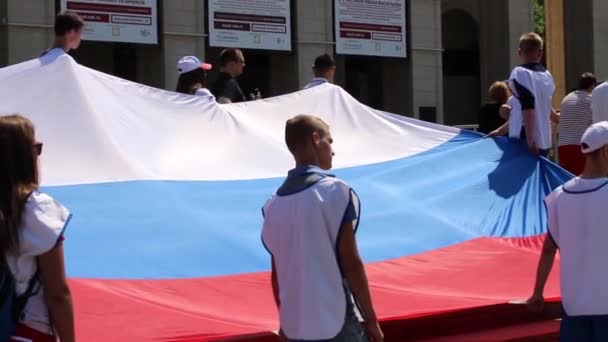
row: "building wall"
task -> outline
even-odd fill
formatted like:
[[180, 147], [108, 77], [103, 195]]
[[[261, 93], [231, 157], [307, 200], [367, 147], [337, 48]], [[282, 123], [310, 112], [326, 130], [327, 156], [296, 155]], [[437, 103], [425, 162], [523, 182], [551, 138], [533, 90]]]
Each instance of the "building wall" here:
[[[608, 44], [606, 44], [606, 37], [608, 37], [608, 1], [604, 0], [593, 0], [593, 43], [594, 51], [593, 55], [595, 64], [594, 67], [595, 72], [600, 79], [604, 80], [608, 79], [608, 59]], [[579, 34], [584, 35], [589, 33], [582, 32]]]
[[576, 87], [579, 76], [583, 73], [589, 71], [596, 72], [594, 66], [594, 46], [593, 20], [588, 19], [592, 17], [593, 7], [593, 0], [564, 0], [564, 18], [565, 52], [566, 91]]
[[[410, 7], [410, 55], [412, 100], [414, 117], [420, 118], [426, 108], [436, 111], [436, 122], [444, 123], [443, 100], [442, 50], [441, 17], [441, 0], [410, 0]], [[407, 83], [405, 79], [401, 89], [407, 89]]]
[[40, 1], [40, 0], [11, 0], [6, 2], [6, 12], [7, 50], [7, 64], [13, 64], [37, 57], [52, 44], [53, 38], [53, 26], [55, 10], [55, 3], [51, 0]]
[[[534, 25], [532, 5], [532, 1], [528, 0], [507, 0], [508, 8], [509, 38], [510, 64], [510, 68], [520, 64], [518, 53], [519, 41], [521, 34], [528, 32], [534, 31]], [[500, 44], [498, 41], [496, 44]]]
[[[467, 24], [464, 15], [462, 24], [448, 23], [452, 26], [444, 30], [443, 48], [448, 50], [444, 58], [451, 58], [450, 50], [459, 50], [468, 49], [470, 54], [474, 49], [478, 49], [479, 70], [474, 73], [465, 71], [461, 73], [449, 74], [444, 75], [444, 98], [445, 110], [448, 124], [477, 124], [477, 113], [480, 105], [487, 100], [487, 91], [490, 85], [494, 82], [507, 79], [513, 66], [519, 64], [519, 59], [517, 53], [518, 41], [521, 34], [534, 30], [531, 0], [442, 0], [442, 13], [447, 20], [446, 15], [465, 12], [472, 19], [477, 28], [477, 33], [465, 32], [460, 32]], [[451, 68], [444, 67], [444, 71], [450, 72]]]
[[[323, 0], [295, 0], [295, 41], [291, 43], [297, 56], [297, 72], [296, 77], [299, 88], [305, 86], [312, 77], [312, 72], [311, 67], [315, 57], [325, 53], [334, 54], [333, 17], [333, 1]], [[344, 70], [337, 69], [338, 74], [343, 73]]]
[[164, 71], [163, 79], [164, 87], [168, 89], [174, 89], [176, 85], [178, 76], [176, 66], [177, 62], [181, 57], [186, 55], [205, 56], [205, 24], [206, 8], [204, 1], [194, 0], [190, 0], [170, 1], [158, 1], [162, 8], [160, 44], [161, 42], [162, 56], [159, 61], [160, 61]]
[[7, 29], [8, 31], [7, 20], [7, 1], [0, 1], [0, 68], [6, 66], [8, 63], [8, 34]]

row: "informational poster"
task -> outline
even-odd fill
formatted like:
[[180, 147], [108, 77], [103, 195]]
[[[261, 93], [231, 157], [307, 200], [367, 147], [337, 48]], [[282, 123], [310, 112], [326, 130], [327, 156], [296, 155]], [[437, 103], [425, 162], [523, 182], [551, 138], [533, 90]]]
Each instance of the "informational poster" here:
[[209, 44], [213, 47], [228, 47], [254, 49], [276, 50], [291, 51], [291, 17], [290, 0], [209, 0], [209, 7], [208, 11], [209, 19]]
[[118, 42], [149, 44], [158, 44], [157, 17], [157, 0], [61, 0], [61, 9], [74, 11], [80, 15], [85, 22], [85, 27], [83, 37], [84, 40], [95, 41]]
[[336, 50], [338, 54], [398, 57], [405, 58], [407, 53], [406, 36], [406, 5], [405, 0], [335, 0], [335, 26]]

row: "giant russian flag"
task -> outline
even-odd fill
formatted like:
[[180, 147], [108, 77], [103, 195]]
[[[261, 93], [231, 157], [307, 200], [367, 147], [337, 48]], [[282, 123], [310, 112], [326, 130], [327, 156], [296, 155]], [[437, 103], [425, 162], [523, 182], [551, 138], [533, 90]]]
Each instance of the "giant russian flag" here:
[[[531, 292], [540, 243], [546, 220], [543, 197], [572, 176], [546, 160], [528, 155], [523, 145], [504, 139], [482, 139], [480, 135], [375, 110], [358, 102], [338, 86], [324, 85], [274, 98], [241, 104], [223, 105], [130, 82], [81, 66], [68, 56], [47, 56], [0, 70], [0, 113], [20, 112], [33, 120], [45, 149], [41, 160], [43, 190], [61, 201], [75, 215], [66, 232], [66, 264], [75, 298], [79, 341], [207, 341], [248, 336], [268, 336], [279, 327], [270, 289], [269, 258], [260, 241], [262, 217], [260, 209], [293, 164], [283, 140], [284, 121], [300, 112], [318, 115], [330, 124], [335, 143], [335, 174], [351, 184], [362, 199], [362, 218], [357, 239], [367, 266], [377, 311], [384, 321], [499, 304], [526, 297]], [[546, 296], [558, 296], [557, 282], [552, 277]]]

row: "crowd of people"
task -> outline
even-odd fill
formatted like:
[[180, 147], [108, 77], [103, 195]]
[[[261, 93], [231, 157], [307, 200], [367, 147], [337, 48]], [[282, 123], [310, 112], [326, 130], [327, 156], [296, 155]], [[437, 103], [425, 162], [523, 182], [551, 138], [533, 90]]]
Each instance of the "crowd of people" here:
[[608, 341], [608, 303], [604, 299], [604, 292], [608, 285], [600, 265], [606, 254], [604, 243], [608, 241], [608, 232], [605, 228], [607, 217], [601, 208], [608, 195], [608, 120], [608, 83], [597, 86], [597, 78], [589, 71], [580, 76], [577, 87], [562, 100], [559, 112], [553, 108], [552, 103], [555, 86], [551, 73], [542, 66], [543, 40], [536, 33], [527, 33], [520, 38], [519, 53], [522, 64], [513, 70], [508, 81], [495, 83], [489, 90], [493, 103], [482, 107], [480, 127], [487, 137], [504, 136], [525, 141], [531, 154], [547, 156], [552, 146], [552, 123], [559, 124], [558, 156], [560, 165], [577, 177], [554, 190], [545, 200], [548, 219], [548, 233], [545, 239], [539, 262], [533, 294], [528, 301], [529, 308], [539, 312], [543, 306], [543, 293], [558, 248], [560, 252], [561, 268], [561, 294], [564, 313], [562, 318], [560, 341]]
[[[608, 196], [608, 89], [606, 82], [596, 88], [597, 80], [591, 72], [583, 74], [576, 89], [563, 100], [559, 113], [552, 108], [552, 98], [555, 88], [552, 76], [542, 65], [543, 41], [537, 34], [528, 33], [521, 36], [519, 49], [522, 64], [513, 69], [508, 81], [491, 85], [490, 94], [495, 103], [484, 107], [484, 122], [480, 128], [490, 137], [504, 135], [525, 141], [531, 154], [547, 156], [552, 146], [551, 123], [560, 122], [559, 154], [562, 165], [578, 176], [553, 192], [546, 199], [548, 215], [548, 230], [539, 263], [535, 288], [528, 302], [531, 309], [541, 310], [543, 302], [543, 291], [558, 248], [561, 255], [561, 277], [564, 314], [561, 333], [563, 341], [608, 341], [608, 305], [603, 294], [608, 284], [601, 270], [608, 234], [604, 226], [608, 218], [601, 208]], [[271, 284], [280, 316], [281, 336], [290, 341], [383, 341], [383, 336], [372, 302], [364, 265], [359, 254], [355, 236], [359, 215], [359, 199], [350, 186], [327, 172], [332, 168], [333, 140], [328, 124], [315, 116], [299, 115], [287, 121], [285, 128], [285, 142], [294, 159], [295, 165], [282, 185], [264, 206], [262, 240], [271, 257]], [[63, 234], [70, 218], [70, 211], [50, 197], [39, 192], [38, 160], [43, 144], [37, 140], [32, 122], [20, 115], [0, 116], [0, 203], [0, 251], [4, 256], [0, 276], [2, 287], [11, 286], [14, 296], [9, 318], [0, 321], [0, 338], [10, 332], [13, 341], [55, 341], [56, 336], [63, 342], [75, 341], [74, 317], [71, 296], [66, 278], [63, 253]], [[236, 80], [245, 68], [245, 57], [240, 49], [225, 49], [220, 55], [220, 74], [211, 87], [207, 89], [206, 72], [213, 67], [194, 56], [185, 56], [177, 62], [177, 92], [216, 99], [220, 103], [234, 103], [248, 100]], [[43, 54], [66, 52], [79, 47], [84, 23], [75, 13], [65, 12], [57, 16], [55, 46]], [[333, 81], [337, 66], [330, 55], [317, 57], [312, 67], [314, 77], [305, 89]]]
[[[211, 64], [201, 62], [196, 56], [184, 56], [178, 62], [177, 68], [179, 73], [178, 85], [176, 91], [180, 93], [191, 95], [212, 97], [219, 103], [235, 103], [261, 99], [261, 93], [256, 89], [248, 98], [244, 93], [240, 87], [236, 79], [243, 74], [245, 66], [245, 58], [241, 49], [230, 48], [222, 51], [219, 56], [220, 71], [214, 83], [207, 90], [207, 71], [213, 69]], [[306, 89], [329, 82], [333, 84], [336, 66], [334, 59], [329, 54], [323, 54], [315, 59], [312, 69], [314, 76], [312, 80], [303, 88]]]
[[[555, 155], [559, 165], [575, 175], [581, 175], [585, 165], [585, 159], [580, 147], [580, 142], [584, 132], [591, 124], [608, 120], [608, 106], [602, 104], [607, 103], [608, 98], [601, 98], [608, 95], [608, 84], [604, 83], [599, 85], [596, 76], [590, 72], [586, 72], [579, 76], [577, 87], [564, 97], [559, 108], [548, 107], [552, 103], [555, 86], [550, 73], [541, 65], [543, 42], [539, 35], [531, 33], [523, 41], [520, 51], [523, 65], [514, 69], [509, 81], [497, 81], [489, 87], [488, 94], [491, 101], [482, 107], [479, 114], [478, 131], [489, 137], [506, 136], [517, 139], [531, 136], [534, 138], [525, 138], [532, 152], [536, 153], [538, 146], [543, 146], [538, 152], [546, 157], [552, 147], [552, 125], [557, 125], [557, 150]], [[542, 114], [533, 113], [529, 110], [538, 108]]]

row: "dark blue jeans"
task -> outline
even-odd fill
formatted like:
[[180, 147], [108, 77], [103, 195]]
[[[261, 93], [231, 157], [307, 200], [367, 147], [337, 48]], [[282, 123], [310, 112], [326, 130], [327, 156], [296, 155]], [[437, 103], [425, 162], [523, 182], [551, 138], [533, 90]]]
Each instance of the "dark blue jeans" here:
[[288, 340], [291, 342], [367, 342], [368, 340], [366, 336], [362, 325], [358, 318], [352, 309], [347, 311], [344, 324], [342, 329], [337, 336], [333, 338], [328, 340], [318, 341], [310, 341]]
[[601, 342], [608, 341], [608, 315], [586, 316], [568, 316], [565, 312], [561, 322], [560, 341], [563, 342]]
[[[539, 149], [540, 156], [547, 158], [549, 156], [550, 150], [551, 149]], [[527, 140], [525, 130], [522, 126], [522, 129], [520, 135], [520, 140], [523, 141], [527, 146]]]

